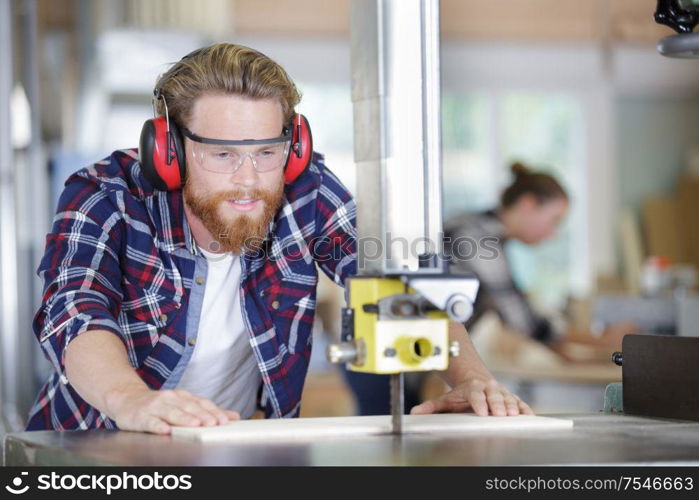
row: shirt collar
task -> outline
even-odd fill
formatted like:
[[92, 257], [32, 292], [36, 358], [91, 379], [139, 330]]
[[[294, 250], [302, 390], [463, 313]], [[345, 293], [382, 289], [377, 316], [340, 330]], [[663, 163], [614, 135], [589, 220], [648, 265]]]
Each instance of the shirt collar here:
[[184, 197], [181, 189], [165, 192], [161, 191], [157, 191], [153, 198], [155, 209], [158, 213], [160, 221], [160, 226], [158, 229], [158, 235], [164, 249], [169, 252], [173, 253], [181, 249], [193, 255], [198, 255], [193, 235], [184, 210]]
[[182, 211], [182, 220], [184, 236], [185, 248], [191, 253], [195, 255], [199, 255], [199, 250], [194, 238], [188, 221], [186, 216], [186, 212]]

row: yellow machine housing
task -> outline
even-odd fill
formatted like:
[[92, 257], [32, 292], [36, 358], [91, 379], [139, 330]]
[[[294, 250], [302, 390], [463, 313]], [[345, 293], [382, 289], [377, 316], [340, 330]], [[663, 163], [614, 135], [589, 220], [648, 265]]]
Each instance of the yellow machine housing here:
[[367, 311], [378, 304], [379, 300], [394, 295], [409, 293], [416, 293], [397, 278], [375, 277], [364, 277], [358, 276], [348, 279], [349, 295], [349, 305], [354, 311], [354, 342], [357, 347], [358, 355], [356, 361], [347, 363], [347, 368], [353, 371], [380, 374], [390, 374], [419, 371], [446, 370], [449, 362], [448, 318], [445, 312], [436, 310], [428, 312], [425, 317], [402, 319], [379, 319], [378, 311]]

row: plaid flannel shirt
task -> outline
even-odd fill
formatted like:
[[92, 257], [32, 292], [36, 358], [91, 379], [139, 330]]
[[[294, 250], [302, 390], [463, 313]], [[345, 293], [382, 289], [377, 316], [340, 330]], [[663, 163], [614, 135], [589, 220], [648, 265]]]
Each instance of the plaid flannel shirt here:
[[[97, 329], [113, 332], [124, 344], [131, 364], [150, 389], [161, 389], [185, 351], [188, 297], [194, 281], [194, 263], [197, 249], [185, 217], [181, 190], [165, 192], [152, 189], [141, 173], [137, 149], [115, 151], [110, 157], [74, 173], [66, 182], [38, 272], [44, 283], [43, 303], [34, 318], [33, 330], [54, 370], [40, 391], [29, 415], [27, 430], [116, 428], [115, 422], [82, 399], [65, 377], [64, 355], [67, 343], [85, 331]], [[350, 193], [325, 166], [321, 155], [314, 154], [310, 167], [293, 183], [285, 186], [284, 200], [260, 252], [242, 255], [241, 301], [253, 351], [263, 380], [261, 404], [268, 418], [298, 417], [302, 390], [310, 358], [318, 266], [338, 285], [344, 285], [345, 278], [356, 273], [356, 209]]]

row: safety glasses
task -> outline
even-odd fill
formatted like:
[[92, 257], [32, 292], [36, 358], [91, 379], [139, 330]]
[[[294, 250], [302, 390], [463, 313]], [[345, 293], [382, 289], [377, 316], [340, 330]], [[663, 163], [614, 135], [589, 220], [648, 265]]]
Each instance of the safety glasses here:
[[207, 171], [224, 174], [233, 174], [238, 170], [248, 156], [251, 160], [256, 172], [269, 172], [283, 167], [286, 163], [289, 154], [291, 141], [291, 133], [276, 138], [253, 140], [225, 140], [200, 137], [183, 127], [183, 134], [192, 141], [192, 155], [199, 166]]

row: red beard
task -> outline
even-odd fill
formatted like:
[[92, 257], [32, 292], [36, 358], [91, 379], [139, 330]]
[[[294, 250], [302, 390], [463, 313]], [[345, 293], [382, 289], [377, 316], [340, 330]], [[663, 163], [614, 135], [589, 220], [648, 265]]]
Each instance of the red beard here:
[[[191, 211], [203, 224], [215, 239], [214, 248], [204, 249], [213, 252], [232, 252], [236, 254], [259, 250], [267, 234], [270, 221], [274, 218], [282, 203], [284, 187], [283, 177], [276, 188], [268, 191], [259, 189], [247, 190], [238, 189], [209, 195], [203, 195], [196, 192], [190, 182], [186, 182], [183, 191], [185, 200]], [[259, 199], [262, 204], [263, 212], [259, 216], [253, 217], [243, 214], [237, 214], [234, 219], [226, 219], [220, 215], [220, 207], [230, 199], [251, 198]]]

